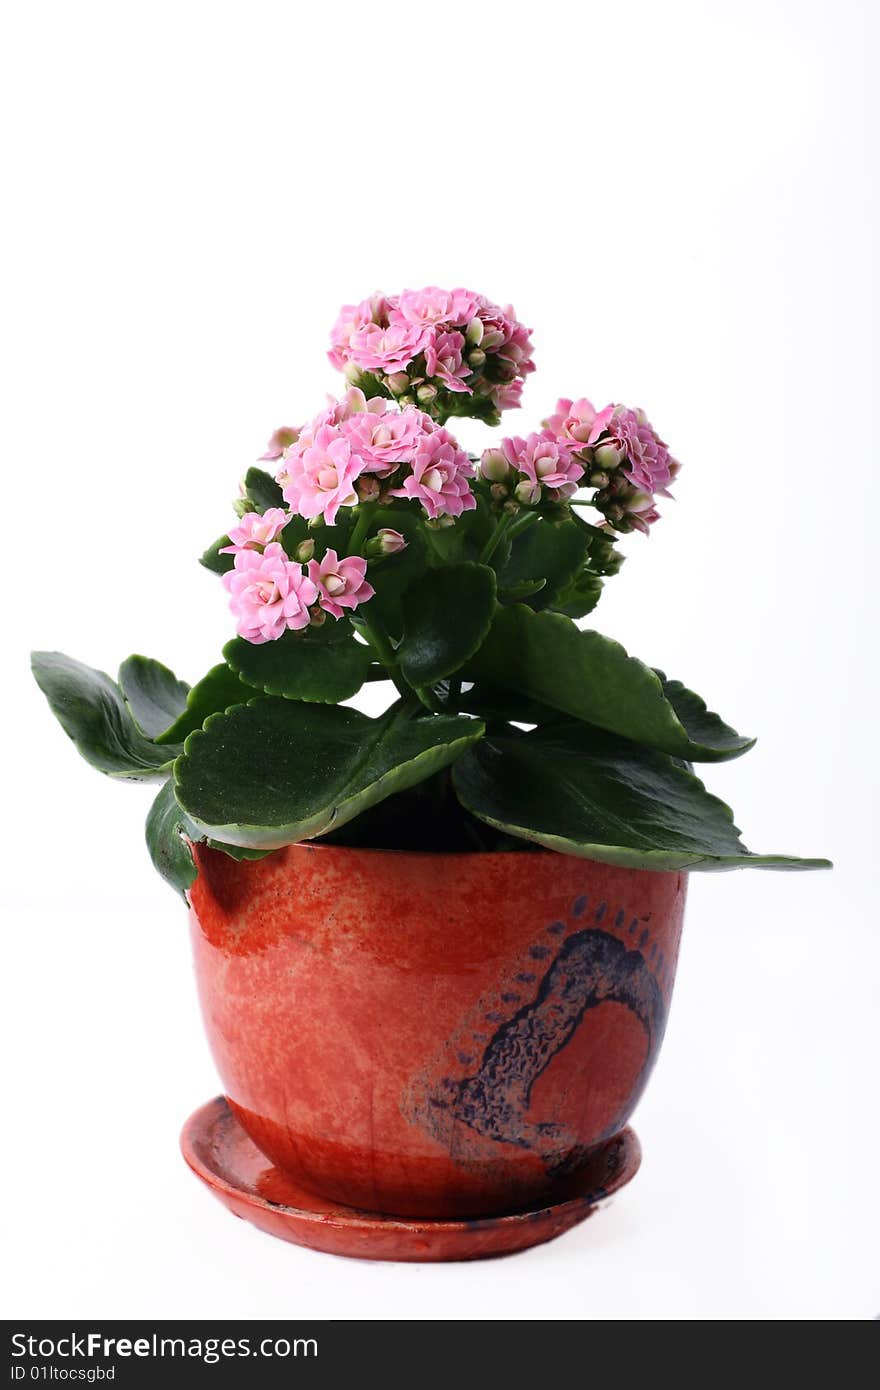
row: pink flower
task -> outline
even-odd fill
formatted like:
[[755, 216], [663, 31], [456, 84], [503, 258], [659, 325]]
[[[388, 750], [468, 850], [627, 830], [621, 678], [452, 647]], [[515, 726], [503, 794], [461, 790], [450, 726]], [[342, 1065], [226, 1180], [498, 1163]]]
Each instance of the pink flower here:
[[484, 330], [481, 345], [485, 351], [493, 351], [515, 364], [520, 372], [524, 374], [535, 370], [532, 357], [531, 331], [518, 321], [512, 306], [502, 308], [487, 301], [480, 307], [479, 316], [484, 326]]
[[390, 496], [410, 498], [420, 502], [431, 519], [444, 515], [456, 516], [477, 506], [468, 482], [473, 476], [473, 468], [468, 456], [445, 429], [440, 428], [421, 437], [412, 464], [412, 472], [403, 482], [401, 487], [392, 491]]
[[359, 556], [351, 556], [340, 560], [335, 550], [329, 548], [321, 561], [311, 560], [308, 566], [308, 575], [318, 593], [320, 606], [337, 619], [342, 617], [345, 609], [353, 609], [373, 597], [375, 590], [366, 580], [367, 561]]
[[235, 557], [235, 568], [223, 576], [223, 582], [230, 594], [230, 608], [236, 617], [238, 634], [251, 643], [260, 644], [279, 638], [288, 629], [302, 629], [310, 622], [309, 606], [318, 599], [317, 586], [305, 574], [301, 566], [290, 561], [279, 543], [275, 542], [268, 545], [263, 553], [251, 549], [239, 550]]
[[522, 375], [535, 370], [532, 355], [533, 350], [530, 338], [531, 331], [513, 317], [513, 307], [508, 307], [503, 321], [505, 337], [498, 350], [499, 356], [513, 363]]
[[[319, 430], [326, 426], [337, 427], [369, 410], [383, 411], [387, 405], [385, 398], [377, 398], [367, 401], [364, 392], [358, 388], [352, 386], [340, 399], [327, 395], [327, 406], [301, 428], [296, 443], [298, 447], [290, 452], [296, 454], [312, 446]], [[286, 464], [275, 478], [283, 485], [286, 474]]]
[[420, 290], [405, 290], [400, 294], [390, 315], [391, 322], [399, 321], [421, 326], [437, 325], [450, 321], [453, 307], [453, 295], [448, 291], [435, 287], [427, 287]]
[[672, 458], [667, 447], [653, 429], [643, 411], [616, 406], [608, 426], [608, 439], [599, 446], [603, 449], [609, 444], [617, 452], [621, 469], [638, 490], [649, 495], [660, 494], [669, 496], [668, 487], [680, 466]]
[[266, 451], [260, 456], [258, 461], [273, 461], [279, 459], [286, 448], [296, 441], [299, 433], [298, 429], [294, 427], [280, 427], [273, 432], [267, 444]]
[[478, 312], [486, 303], [485, 298], [479, 294], [462, 288], [458, 288], [451, 291], [452, 306], [449, 316], [449, 323], [454, 326], [460, 326], [465, 325], [478, 316]]
[[328, 395], [327, 400], [327, 408], [316, 417], [314, 425], [318, 427], [322, 424], [338, 425], [364, 412], [369, 408], [364, 392], [356, 387], [351, 387], [338, 399]]
[[390, 312], [390, 320], [437, 327], [444, 325], [458, 327], [466, 324], [477, 315], [478, 311], [486, 302], [482, 296], [462, 288], [447, 291], [433, 285], [419, 290], [403, 290]]
[[370, 401], [371, 408], [353, 416], [343, 427], [345, 435], [349, 441], [353, 452], [361, 460], [363, 471], [383, 477], [390, 476], [401, 463], [408, 463], [412, 460], [419, 436], [434, 427], [429, 418], [419, 411], [411, 407], [401, 411], [387, 405], [385, 401]]
[[502, 440], [501, 449], [509, 465], [520, 473], [523, 480], [515, 491], [520, 500], [533, 504], [539, 501], [545, 488], [556, 498], [570, 497], [576, 490], [584, 471], [581, 465], [574, 460], [569, 450], [562, 443], [546, 434], [531, 433], [526, 439], [515, 437]]
[[391, 528], [384, 527], [377, 530], [376, 537], [379, 543], [379, 554], [388, 555], [398, 553], [407, 547], [407, 542], [403, 534]]
[[327, 357], [336, 369], [343, 369], [351, 356], [350, 349], [351, 339], [354, 333], [371, 323], [386, 319], [387, 305], [383, 296], [378, 293], [356, 305], [347, 305], [343, 306], [331, 331], [331, 349]]
[[520, 407], [523, 388], [523, 383], [521, 379], [517, 378], [511, 381], [493, 384], [488, 393], [499, 411]]
[[429, 330], [423, 326], [402, 321], [396, 321], [385, 327], [372, 322], [352, 333], [349, 346], [349, 358], [356, 366], [366, 371], [386, 373], [393, 373], [405, 368], [425, 348], [429, 335]]
[[313, 441], [304, 447], [301, 440], [286, 452], [281, 479], [284, 498], [295, 513], [308, 519], [321, 515], [327, 524], [334, 524], [339, 506], [354, 506], [358, 500], [354, 484], [363, 467], [361, 460], [353, 454], [349, 441], [333, 425], [323, 425], [315, 431]]
[[654, 504], [654, 499], [642, 493], [638, 493], [628, 501], [627, 517], [631, 526], [647, 536], [650, 526], [660, 519], [660, 514]]
[[450, 391], [472, 394], [471, 388], [461, 380], [459, 374], [462, 370], [462, 355], [465, 345], [465, 338], [458, 331], [446, 332], [432, 331], [424, 350], [427, 376], [442, 380]]
[[220, 553], [229, 553], [236, 554], [243, 550], [261, 549], [275, 540], [290, 519], [290, 514], [279, 508], [268, 508], [265, 513], [249, 512], [243, 515], [238, 525], [229, 530], [230, 545], [221, 549]]
[[575, 401], [561, 397], [557, 402], [555, 412], [543, 423], [550, 432], [575, 451], [594, 445], [599, 436], [608, 426], [614, 412], [614, 405], [609, 405], [599, 412], [586, 397]]

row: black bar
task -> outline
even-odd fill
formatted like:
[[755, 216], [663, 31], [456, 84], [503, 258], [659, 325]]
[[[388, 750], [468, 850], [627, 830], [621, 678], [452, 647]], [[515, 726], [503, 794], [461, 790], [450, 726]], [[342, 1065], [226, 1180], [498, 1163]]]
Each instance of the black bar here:
[[110, 1387], [135, 1390], [160, 1386], [286, 1386], [343, 1385], [342, 1376], [350, 1377], [350, 1386], [404, 1384], [414, 1388], [443, 1374], [455, 1376], [454, 1385], [465, 1390], [482, 1371], [496, 1381], [503, 1375], [508, 1386], [530, 1376], [541, 1382], [547, 1373], [549, 1348], [553, 1366], [570, 1357], [575, 1365], [583, 1354], [584, 1328], [576, 1322], [385, 1321], [189, 1321], [103, 1320], [99, 1318], [72, 1321], [5, 1320], [6, 1368], [0, 1366], [0, 1386]]

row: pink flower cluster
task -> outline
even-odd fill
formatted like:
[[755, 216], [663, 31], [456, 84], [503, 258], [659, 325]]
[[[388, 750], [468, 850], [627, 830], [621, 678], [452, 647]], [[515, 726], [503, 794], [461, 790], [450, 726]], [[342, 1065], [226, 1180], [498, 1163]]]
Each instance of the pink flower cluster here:
[[321, 560], [310, 559], [306, 567], [290, 559], [277, 538], [291, 516], [275, 507], [263, 513], [247, 513], [230, 533], [231, 544], [220, 552], [234, 554], [234, 568], [223, 576], [223, 582], [230, 594], [230, 608], [235, 616], [237, 633], [254, 645], [277, 639], [288, 629], [296, 631], [325, 621], [324, 613], [338, 618], [373, 597], [375, 591], [366, 579], [367, 560], [357, 555], [340, 559], [336, 551], [329, 548]]
[[302, 429], [295, 443], [285, 450], [277, 478], [286, 501], [295, 513], [308, 519], [321, 516], [328, 525], [335, 522], [339, 507], [356, 505], [359, 501], [401, 497], [420, 502], [429, 518], [456, 516], [476, 506], [469, 484], [474, 472], [471, 461], [452, 436], [425, 413], [413, 407], [398, 408], [382, 398], [366, 399], [362, 391], [352, 387], [340, 401], [334, 401]]
[[658, 495], [669, 496], [668, 486], [681, 468], [642, 412], [611, 404], [598, 411], [586, 397], [576, 401], [560, 399], [553, 414], [543, 422], [543, 430], [524, 439], [516, 437], [503, 440], [500, 447], [484, 451], [480, 466], [481, 475], [490, 482], [499, 501], [512, 496], [521, 505], [534, 506], [545, 500], [556, 502], [570, 498], [579, 487], [588, 485], [596, 490], [591, 500], [612, 527], [620, 531], [638, 529], [647, 533], [650, 525], [660, 517], [654, 501]]
[[575, 460], [570, 448], [547, 429], [538, 434], [531, 434], [524, 439], [517, 435], [501, 440], [499, 449], [487, 449], [481, 459], [480, 470], [486, 479], [497, 484], [506, 480], [512, 488], [514, 498], [525, 506], [535, 507], [543, 498], [561, 503], [575, 493], [585, 469]]
[[660, 515], [656, 505], [657, 496], [672, 497], [668, 487], [680, 470], [680, 465], [651, 425], [643, 411], [619, 405], [609, 406], [597, 413], [586, 399], [575, 403], [559, 400], [556, 413], [547, 423], [552, 430], [564, 413], [563, 430], [570, 431], [572, 418], [581, 420], [581, 433], [592, 416], [588, 439], [580, 452], [590, 470], [589, 481], [597, 490], [592, 500], [610, 525], [621, 531], [636, 529], [646, 533]]
[[[344, 305], [331, 332], [330, 362], [356, 380], [360, 373], [372, 373], [394, 397], [422, 405], [429, 413], [451, 413], [449, 395], [481, 398], [496, 413], [519, 405], [525, 376], [534, 369], [530, 331], [517, 320], [512, 306], [498, 307], [481, 295], [464, 289], [444, 290], [435, 286], [417, 290], [405, 290], [395, 297], [376, 294], [356, 305]], [[460, 402], [454, 413], [472, 413]]]

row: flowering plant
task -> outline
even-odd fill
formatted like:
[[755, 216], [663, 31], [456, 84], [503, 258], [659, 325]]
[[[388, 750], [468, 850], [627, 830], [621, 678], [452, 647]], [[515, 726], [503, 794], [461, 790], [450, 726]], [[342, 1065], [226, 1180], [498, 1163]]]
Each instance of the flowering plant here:
[[[548, 849], [630, 867], [651, 869], [812, 868], [827, 862], [753, 853], [743, 847], [728, 807], [704, 789], [691, 764], [735, 758], [752, 747], [687, 687], [630, 656], [613, 639], [578, 627], [621, 564], [620, 536], [652, 527], [680, 467], [642, 412], [614, 403], [597, 410], [587, 399], [562, 399], [537, 430], [505, 438], [473, 458], [445, 426], [456, 415], [494, 423], [519, 401], [524, 379], [533, 369], [530, 333], [513, 313], [470, 291], [428, 288], [346, 305], [332, 329], [330, 361], [345, 372], [348, 388], [304, 426], [279, 428], [242, 484], [235, 525], [201, 557], [226, 588], [237, 631], [218, 664], [190, 689], [157, 660], [132, 655], [114, 680], [58, 653], [35, 653], [34, 674], [62, 726], [88, 761], [110, 776], [163, 783], [146, 822], [149, 849], [159, 872], [184, 893], [195, 879], [191, 844], [203, 841], [235, 858], [255, 858], [307, 838], [402, 849]], [[395, 698], [376, 719], [344, 703], [372, 681], [389, 682]]]

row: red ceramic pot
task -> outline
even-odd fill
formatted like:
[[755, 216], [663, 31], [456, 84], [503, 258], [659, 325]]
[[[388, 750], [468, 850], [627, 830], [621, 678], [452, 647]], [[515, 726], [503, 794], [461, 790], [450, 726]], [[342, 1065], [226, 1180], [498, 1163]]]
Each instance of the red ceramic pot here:
[[661, 1042], [676, 967], [687, 875], [620, 869], [547, 852], [434, 854], [296, 844], [259, 861], [241, 862], [201, 846], [195, 850], [200, 874], [192, 890], [192, 930], [200, 996], [210, 1043], [233, 1112], [249, 1136], [275, 1166], [324, 1199], [375, 1212], [415, 1217], [454, 1218], [515, 1211], [552, 1199], [598, 1146], [622, 1129], [640, 1096]]

